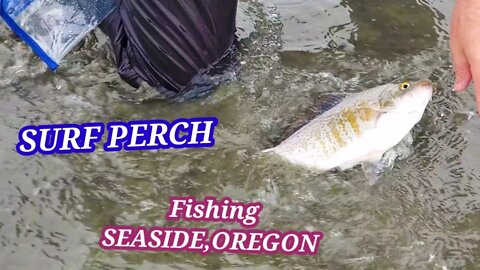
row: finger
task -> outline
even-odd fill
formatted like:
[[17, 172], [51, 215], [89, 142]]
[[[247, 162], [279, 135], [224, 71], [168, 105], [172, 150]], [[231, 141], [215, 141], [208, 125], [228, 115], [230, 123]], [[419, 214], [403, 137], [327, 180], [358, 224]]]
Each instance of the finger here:
[[465, 90], [468, 86], [472, 79], [472, 75], [470, 70], [470, 66], [465, 54], [464, 50], [462, 46], [461, 20], [460, 11], [459, 11], [461, 2], [457, 4], [452, 16], [451, 28], [450, 45], [455, 75], [455, 79], [454, 90], [459, 91]]
[[468, 60], [468, 65], [469, 67], [468, 72], [470, 72], [470, 79], [474, 78], [473, 79], [475, 92], [476, 96], [477, 106], [477, 112], [480, 112], [480, 56], [477, 49], [480, 45], [480, 40], [477, 38], [480, 33], [480, 31], [470, 31], [467, 38], [470, 42], [466, 44], [463, 51], [465, 56]]
[[[463, 51], [458, 44], [454, 37], [451, 43], [452, 58], [453, 62], [455, 75], [455, 79], [454, 90], [457, 91], [462, 91], [466, 89], [470, 83], [472, 79], [472, 75], [469, 63]], [[480, 83], [480, 81], [477, 82]]]
[[472, 68], [472, 72], [474, 84], [474, 86], [476, 97], [477, 109], [477, 113], [479, 113], [480, 115], [480, 64], [477, 68], [477, 66], [473, 66]]

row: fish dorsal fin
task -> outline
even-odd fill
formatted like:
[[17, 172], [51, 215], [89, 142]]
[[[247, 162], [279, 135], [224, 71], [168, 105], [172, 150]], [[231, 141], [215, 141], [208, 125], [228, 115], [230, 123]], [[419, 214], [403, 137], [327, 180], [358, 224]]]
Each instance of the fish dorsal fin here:
[[345, 99], [345, 95], [341, 95], [325, 94], [327, 95], [322, 95], [314, 105], [314, 109], [316, 113], [321, 114], [332, 109], [332, 108], [336, 106], [342, 101]]

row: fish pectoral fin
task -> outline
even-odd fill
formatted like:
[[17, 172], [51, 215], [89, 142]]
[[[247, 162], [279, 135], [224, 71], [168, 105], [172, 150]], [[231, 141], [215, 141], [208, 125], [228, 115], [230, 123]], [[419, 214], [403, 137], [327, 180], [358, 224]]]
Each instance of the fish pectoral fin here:
[[383, 116], [386, 112], [387, 111], [378, 110], [380, 109], [365, 106], [355, 107], [355, 112], [358, 118], [364, 122], [365, 123], [370, 123], [372, 127], [376, 126], [376, 124], [382, 115]]
[[379, 113], [385, 113], [391, 110], [394, 106], [394, 104], [392, 103], [385, 103], [381, 104], [380, 102], [377, 101], [373, 102], [364, 102], [356, 104], [355, 108], [367, 110], [371, 110], [375, 111]]

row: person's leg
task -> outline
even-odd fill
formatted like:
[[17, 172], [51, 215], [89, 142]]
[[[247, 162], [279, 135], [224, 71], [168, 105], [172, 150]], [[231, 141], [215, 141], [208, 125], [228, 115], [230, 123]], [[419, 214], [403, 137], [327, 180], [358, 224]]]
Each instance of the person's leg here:
[[129, 42], [128, 37], [118, 10], [114, 10], [100, 25], [100, 29], [110, 38], [116, 60], [117, 70], [121, 78], [132, 86], [138, 88], [143, 80], [139, 76], [132, 65], [130, 61], [129, 50], [131, 50]]
[[235, 24], [237, 0], [117, 0], [117, 10], [101, 24], [101, 29], [110, 37], [115, 53], [118, 68], [122, 78], [134, 86], [138, 86], [139, 80], [143, 80], [155, 87], [161, 87], [174, 92], [180, 92], [187, 86], [195, 75], [208, 69], [223, 56], [232, 45], [235, 38]]

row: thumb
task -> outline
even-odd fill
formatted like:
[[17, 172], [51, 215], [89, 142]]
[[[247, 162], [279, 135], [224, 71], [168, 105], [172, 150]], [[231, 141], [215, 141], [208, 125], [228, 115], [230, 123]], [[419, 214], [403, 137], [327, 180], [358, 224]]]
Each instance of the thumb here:
[[466, 89], [472, 80], [472, 76], [469, 63], [468, 62], [463, 51], [455, 46], [453, 46], [452, 53], [453, 62], [455, 74], [455, 78], [454, 91], [462, 91]]

